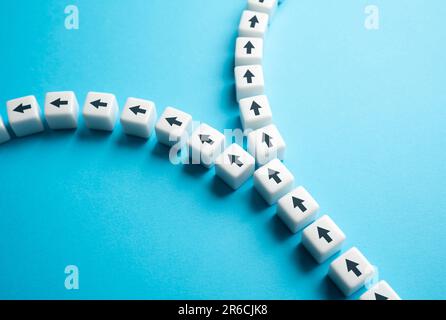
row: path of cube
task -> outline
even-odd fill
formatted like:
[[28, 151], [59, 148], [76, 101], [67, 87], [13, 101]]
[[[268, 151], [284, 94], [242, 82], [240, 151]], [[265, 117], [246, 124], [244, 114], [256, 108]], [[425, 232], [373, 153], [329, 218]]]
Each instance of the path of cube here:
[[[328, 215], [317, 218], [320, 206], [307, 190], [301, 186], [294, 188], [294, 176], [283, 163], [286, 145], [273, 121], [272, 113], [268, 98], [264, 93], [265, 86], [262, 67], [264, 38], [275, 11], [284, 1], [276, 0], [247, 0], [247, 9], [243, 11], [239, 26], [239, 36], [236, 41], [234, 74], [241, 121], [243, 128], [247, 133], [247, 150], [237, 143], [226, 146], [225, 135], [203, 122], [197, 128], [193, 128], [191, 115], [172, 107], [167, 107], [157, 121], [156, 105], [150, 101], [134, 98], [128, 98], [120, 116], [120, 122], [125, 134], [149, 139], [154, 131], [159, 143], [187, 151], [188, 156], [193, 162], [209, 168], [215, 166], [215, 173], [235, 191], [253, 176], [254, 187], [269, 205], [277, 204], [277, 214], [293, 234], [302, 231], [302, 244], [320, 265], [340, 251], [347, 237]], [[356, 247], [352, 247], [332, 261], [329, 267], [328, 275], [346, 296], [350, 296], [365, 285], [370, 285], [376, 270]], [[39, 105], [34, 95], [7, 101], [7, 113], [10, 126], [16, 137], [22, 137], [45, 131]], [[82, 111], [85, 124], [88, 128], [94, 130], [113, 131], [119, 115], [119, 108], [115, 95], [108, 93], [89, 92], [87, 96]], [[79, 106], [74, 92], [51, 92], [46, 95], [44, 107], [44, 115], [49, 128], [53, 130], [77, 129]], [[400, 298], [386, 281], [379, 281], [368, 289], [359, 299], [365, 300], [399, 300]], [[0, 145], [12, 139], [0, 115]]]

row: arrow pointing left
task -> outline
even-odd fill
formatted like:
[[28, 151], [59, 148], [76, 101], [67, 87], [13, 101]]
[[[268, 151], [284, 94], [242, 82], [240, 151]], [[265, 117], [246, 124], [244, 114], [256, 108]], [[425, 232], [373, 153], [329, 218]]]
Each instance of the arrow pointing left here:
[[346, 264], [347, 270], [348, 272], [352, 272], [358, 277], [360, 277], [362, 274], [358, 267], [359, 264], [355, 262], [348, 259], [346, 259]]
[[22, 103], [14, 109], [13, 110], [13, 111], [21, 113], [24, 113], [25, 110], [31, 109], [31, 105], [27, 104], [29, 105], [23, 105]]
[[231, 164], [232, 166], [232, 164], [236, 164], [238, 167], [242, 167], [243, 165], [243, 163], [239, 160], [240, 156], [231, 154], [228, 155], [228, 156], [230, 160]]
[[107, 107], [107, 103], [101, 101], [101, 99], [97, 99], [99, 100], [96, 100], [90, 103], [92, 105], [96, 108], [99, 109], [101, 107]]
[[282, 181], [279, 176], [278, 176], [280, 172], [268, 168], [268, 176], [269, 180], [273, 179], [277, 184], [281, 183]]
[[202, 144], [209, 143], [207, 144], [212, 145], [214, 142], [210, 137], [209, 135], [201, 134], [199, 134], [199, 138], [202, 143]]
[[58, 108], [59, 108], [63, 105], [68, 105], [68, 101], [64, 100], [61, 100], [61, 98], [59, 98], [51, 102], [51, 106], [52, 105]]
[[138, 113], [145, 114], [146, 112], [146, 110], [141, 108], [140, 106], [136, 106], [129, 108], [135, 115], [138, 115]]

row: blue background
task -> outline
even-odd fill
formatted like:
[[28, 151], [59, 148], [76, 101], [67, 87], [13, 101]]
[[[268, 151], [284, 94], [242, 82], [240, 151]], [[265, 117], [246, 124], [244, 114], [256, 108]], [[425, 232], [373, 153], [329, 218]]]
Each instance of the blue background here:
[[[147, 142], [124, 136], [119, 125], [112, 134], [88, 131], [82, 123], [76, 132], [47, 132], [0, 145], [0, 298], [69, 298], [167, 298], [326, 299], [343, 297], [326, 277], [329, 261], [319, 266], [299, 244], [301, 235], [291, 235], [275, 216], [275, 207], [268, 207], [252, 187], [252, 180], [236, 192], [231, 192], [212, 172], [198, 167], [174, 166], [168, 161], [167, 149], [158, 145], [154, 137]], [[377, 32], [364, 29], [364, 9], [369, 1], [288, 0], [278, 10], [266, 39], [264, 69], [275, 122], [287, 142], [286, 164], [295, 175], [297, 185], [303, 184], [321, 204], [321, 214], [329, 214], [347, 234], [346, 248], [355, 244], [379, 270], [379, 277], [388, 281], [403, 298], [437, 299], [446, 297], [445, 263], [446, 161], [445, 29], [446, 3], [440, 0], [372, 1], [380, 7], [381, 27]], [[239, 18], [246, 1], [159, 0], [81, 1], [2, 1], [0, 15], [0, 99], [5, 106], [6, 100], [34, 93], [42, 107], [46, 91], [74, 90], [81, 106], [88, 90], [115, 92], [121, 107], [129, 95], [156, 101], [159, 113], [170, 104], [219, 129], [240, 127], [233, 83], [233, 53]], [[64, 268], [71, 263], [80, 268], [80, 291], [69, 291], [64, 288]], [[79, 5], [80, 29], [74, 32], [64, 29], [64, 7], [69, 4]], [[0, 112], [6, 121], [4, 106]]]

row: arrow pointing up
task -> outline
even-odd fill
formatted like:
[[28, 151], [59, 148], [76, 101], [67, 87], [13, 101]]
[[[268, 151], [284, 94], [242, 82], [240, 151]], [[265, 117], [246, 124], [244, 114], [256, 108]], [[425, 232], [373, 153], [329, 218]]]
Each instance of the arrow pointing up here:
[[256, 15], [254, 15], [249, 21], [251, 22], [250, 27], [251, 28], [255, 28], [256, 24], [260, 22], [259, 21]]
[[141, 108], [140, 106], [136, 106], [129, 108], [135, 115], [138, 115], [138, 113], [145, 114], [146, 112], [146, 110]]
[[255, 47], [252, 43], [251, 41], [248, 41], [246, 45], [243, 47], [246, 49], [246, 53], [248, 54], [252, 54], [252, 50], [256, 48]]
[[242, 167], [243, 165], [243, 163], [239, 160], [240, 156], [236, 155], [229, 154], [228, 156], [230, 160], [231, 164], [231, 165], [235, 164], [239, 167]]
[[388, 300], [389, 298], [380, 294], [376, 293], [375, 294], [375, 299], [378, 300]]
[[96, 108], [99, 109], [101, 107], [107, 107], [107, 103], [103, 102], [101, 102], [101, 99], [97, 99], [99, 100], [96, 100], [90, 103], [92, 105]]
[[254, 101], [253, 100], [250, 110], [253, 111], [254, 111], [254, 115], [257, 116], [261, 115], [260, 114], [259, 108], [260, 109], [262, 108], [259, 104]]
[[252, 79], [256, 76], [248, 69], [245, 73], [243, 77], [247, 79], [247, 83], [250, 84], [252, 83]]
[[207, 144], [212, 145], [214, 142], [210, 137], [209, 135], [201, 134], [199, 134], [199, 138], [202, 143], [202, 144], [209, 143]]
[[353, 261], [347, 259], [345, 260], [346, 262], [347, 270], [348, 272], [352, 271], [357, 277], [361, 276], [362, 274], [358, 268], [358, 266], [359, 264]]
[[68, 101], [64, 100], [61, 100], [61, 98], [59, 98], [51, 102], [51, 106], [52, 105], [58, 108], [59, 108], [63, 105], [68, 105]]
[[177, 126], [181, 126], [182, 124], [183, 123], [179, 121], [178, 122], [177, 117], [168, 117], [170, 118], [166, 118], [166, 120], [169, 124], [171, 126], [175, 125]]
[[14, 109], [13, 110], [13, 111], [21, 113], [24, 113], [25, 110], [31, 109], [31, 105], [25, 105], [21, 104]]
[[268, 168], [268, 176], [269, 180], [273, 179], [277, 184], [281, 183], [282, 181], [278, 175], [281, 173], [279, 172]]
[[305, 201], [296, 197], [292, 196], [293, 206], [295, 208], [297, 208], [298, 207], [301, 212], [305, 212], [307, 209], [303, 204], [304, 202]]
[[272, 137], [266, 133], [262, 133], [262, 142], [266, 144], [268, 148], [271, 148], [273, 145], [271, 141], [272, 139]]
[[321, 227], [317, 227], [317, 228], [319, 239], [324, 238], [327, 243], [331, 243], [332, 242], [332, 238], [329, 235], [330, 231]]

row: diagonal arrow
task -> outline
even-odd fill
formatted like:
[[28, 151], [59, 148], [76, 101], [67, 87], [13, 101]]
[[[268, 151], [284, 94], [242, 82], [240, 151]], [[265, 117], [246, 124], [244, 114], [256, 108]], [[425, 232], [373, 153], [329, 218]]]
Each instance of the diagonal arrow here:
[[263, 133], [262, 136], [262, 143], [265, 143], [269, 149], [270, 148], [274, 146], [273, 145], [271, 141], [273, 138], [269, 135], [267, 133]]
[[262, 108], [259, 104], [254, 101], [253, 100], [250, 110], [253, 111], [254, 111], [254, 115], [257, 116], [261, 115], [260, 114], [259, 108], [260, 109]]
[[135, 115], [138, 115], [138, 113], [145, 114], [146, 112], [146, 110], [141, 108], [140, 106], [136, 106], [129, 108]]
[[107, 107], [107, 103], [105, 102], [101, 102], [101, 99], [97, 99], [99, 100], [96, 100], [90, 103], [92, 105], [96, 108], [99, 109], [101, 107]]
[[256, 24], [260, 22], [259, 21], [256, 15], [254, 15], [249, 21], [251, 22], [250, 27], [251, 28], [255, 28]]
[[50, 103], [52, 105], [58, 108], [59, 108], [63, 105], [68, 105], [68, 101], [65, 100], [61, 100], [61, 98], [59, 98], [55, 100]]
[[179, 121], [178, 122], [177, 117], [168, 117], [170, 118], [165, 118], [165, 119], [169, 124], [171, 126], [175, 125], [177, 126], [181, 126], [182, 124], [183, 123]]
[[375, 299], [378, 300], [388, 300], [389, 298], [380, 294], [376, 293], [375, 294]]
[[214, 141], [211, 139], [209, 135], [203, 134], [199, 134], [199, 138], [202, 143], [203, 144], [208, 143], [209, 145], [213, 145]]
[[236, 164], [238, 167], [242, 167], [243, 165], [243, 163], [239, 160], [240, 156], [236, 155], [229, 154], [228, 156], [230, 160], [231, 164], [232, 166], [232, 164]]
[[252, 43], [251, 41], [248, 41], [246, 45], [243, 47], [246, 49], [246, 53], [248, 54], [252, 54], [252, 50], [256, 48], [255, 47]]
[[359, 264], [353, 261], [347, 259], [345, 260], [346, 262], [347, 270], [348, 272], [352, 271], [357, 277], [361, 276], [362, 274], [358, 268], [358, 266]]
[[324, 238], [327, 243], [331, 243], [332, 242], [332, 238], [329, 235], [330, 231], [321, 227], [317, 227], [317, 228], [319, 239]]
[[31, 109], [31, 105], [23, 105], [22, 103], [14, 109], [13, 110], [13, 111], [21, 113], [24, 113], [25, 110]]
[[281, 173], [279, 172], [268, 168], [268, 176], [269, 180], [273, 179], [277, 184], [281, 183], [282, 181], [278, 175]]
[[295, 208], [297, 208], [298, 207], [301, 212], [305, 212], [307, 209], [303, 204], [304, 202], [305, 201], [296, 197], [292, 196], [293, 206]]
[[253, 80], [253, 78], [256, 76], [248, 69], [245, 73], [243, 77], [247, 79], [247, 83], [250, 84], [252, 84]]

